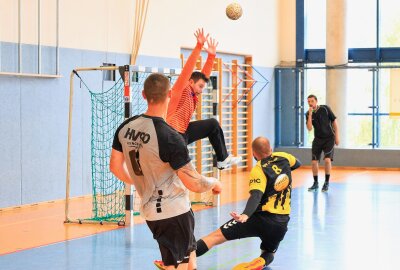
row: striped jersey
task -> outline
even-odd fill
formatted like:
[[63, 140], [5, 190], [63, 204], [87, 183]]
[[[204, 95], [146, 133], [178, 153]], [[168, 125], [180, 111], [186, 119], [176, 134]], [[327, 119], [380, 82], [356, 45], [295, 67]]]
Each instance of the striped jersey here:
[[[197, 60], [201, 52], [202, 44], [197, 43], [183, 68], [182, 72], [172, 88], [172, 94], [167, 113], [167, 123], [180, 133], [185, 133], [198, 103], [198, 99], [189, 83], [190, 78], [195, 66]], [[209, 54], [202, 71], [207, 78], [210, 76], [215, 58], [215, 55]]]
[[[191, 86], [187, 85], [184, 89], [181, 95], [177, 106], [174, 112], [169, 115], [169, 118], [167, 114], [167, 121], [170, 126], [180, 133], [184, 134], [186, 131], [193, 114], [196, 109], [198, 101], [197, 97], [194, 93]], [[174, 93], [171, 94], [174, 95]]]

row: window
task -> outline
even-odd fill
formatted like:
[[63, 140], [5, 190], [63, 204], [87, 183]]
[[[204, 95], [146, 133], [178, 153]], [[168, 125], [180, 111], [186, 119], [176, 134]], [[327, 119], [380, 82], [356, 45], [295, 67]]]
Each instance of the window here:
[[[349, 50], [349, 58], [352, 62], [348, 65], [347, 76], [347, 144], [349, 148], [392, 148], [400, 149], [400, 117], [396, 118], [389, 115], [389, 104], [393, 99], [390, 95], [390, 73], [392, 68], [400, 68], [400, 5], [400, 0], [365, 0], [363, 1], [347, 1], [346, 15], [347, 19], [347, 46]], [[305, 126], [305, 119], [304, 114], [308, 108], [307, 99], [308, 94], [315, 94], [318, 98], [318, 104], [325, 104], [326, 88], [326, 69], [315, 69], [316, 65], [324, 65], [326, 42], [326, 1], [312, 0], [297, 0], [297, 16], [305, 14], [304, 25], [297, 25], [296, 50], [298, 59], [296, 68], [291, 69], [296, 73], [292, 76], [277, 76], [282, 82], [277, 80], [276, 87], [276, 105], [279, 110], [276, 116], [276, 140], [282, 144], [277, 146], [293, 146], [293, 141], [300, 142], [300, 146], [310, 147], [313, 139], [313, 132], [308, 132]], [[296, 133], [289, 133], [284, 128], [289, 121]], [[295, 98], [289, 102], [285, 102], [288, 94]], [[293, 121], [293, 115], [299, 115], [301, 121]], [[287, 106], [294, 109], [285, 111], [283, 106]], [[283, 74], [283, 69], [277, 69], [278, 74]], [[290, 88], [289, 85], [294, 85], [295, 89]], [[392, 67], [384, 67], [388, 64]], [[296, 109], [300, 107], [298, 114]]]
[[381, 13], [380, 20], [380, 45], [383, 47], [400, 47], [400, 16], [399, 18], [400, 10], [400, 1], [396, 0], [386, 0], [384, 1], [380, 1], [380, 9]]
[[376, 22], [377, 18], [376, 13], [376, 0], [351, 1], [347, 1], [347, 44], [349, 48], [371, 48], [376, 47]]
[[390, 76], [393, 69], [381, 69], [380, 74], [380, 83], [379, 88], [380, 92], [379, 99], [379, 112], [380, 114], [379, 119], [380, 141], [380, 147], [385, 148], [400, 148], [400, 117], [389, 117], [390, 108], [389, 106], [391, 98], [390, 95]]
[[307, 0], [306, 3], [305, 11], [306, 16], [305, 21], [306, 27], [305, 36], [306, 40], [305, 42], [306, 48], [314, 49], [317, 48], [325, 48], [326, 46], [326, 1], [316, 0]]

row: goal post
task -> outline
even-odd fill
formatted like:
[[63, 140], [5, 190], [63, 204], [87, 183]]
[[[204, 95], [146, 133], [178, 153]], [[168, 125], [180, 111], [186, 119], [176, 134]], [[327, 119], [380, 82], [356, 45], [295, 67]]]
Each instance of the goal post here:
[[[140, 199], [134, 188], [117, 179], [109, 170], [109, 161], [114, 134], [119, 125], [127, 118], [143, 113], [147, 110], [147, 104], [142, 95], [144, 81], [152, 73], [161, 73], [169, 77], [172, 86], [182, 69], [175, 69], [126, 65], [122, 66], [78, 67], [71, 72], [70, 83], [68, 133], [66, 187], [65, 223], [92, 223], [128, 225], [132, 223], [132, 216], [139, 214]], [[76, 79], [78, 79], [82, 87], [90, 93], [91, 123], [83, 123], [83, 125], [91, 127], [91, 141], [81, 142], [89, 144], [91, 149], [90, 157], [91, 163], [91, 200], [92, 205], [91, 216], [87, 217], [71, 217], [71, 184], [74, 180], [71, 176], [71, 167], [74, 160], [71, 159], [71, 149], [75, 145], [72, 131], [74, 119], [73, 110], [73, 104]], [[215, 118], [222, 124], [222, 94], [223, 89], [222, 78], [222, 59], [216, 59], [210, 81], [199, 100], [198, 109], [192, 119], [200, 119]], [[192, 160], [200, 173], [220, 179], [220, 172], [216, 167], [215, 155], [207, 138], [189, 146], [188, 147]], [[120, 77], [110, 89], [91, 89], [90, 84], [85, 80], [87, 73], [96, 72], [114, 71]], [[191, 194], [191, 202], [214, 206], [219, 206], [219, 196], [214, 196], [211, 191], [200, 195]]]
[[[140, 199], [130, 185], [127, 185], [117, 179], [109, 170], [109, 161], [113, 137], [116, 129], [125, 119], [135, 114], [143, 113], [147, 108], [146, 103], [141, 94], [143, 87], [143, 82], [150, 73], [162, 71], [157, 69], [125, 65], [120, 67], [113, 66], [101, 67], [77, 68], [71, 72], [70, 85], [70, 92], [68, 138], [67, 160], [66, 191], [65, 222], [112, 224], [117, 223], [120, 225], [129, 225], [132, 221], [132, 210], [134, 215], [139, 214], [139, 205]], [[73, 110], [74, 78], [78, 77], [82, 86], [90, 93], [91, 99], [91, 142], [86, 142], [91, 144], [91, 152], [92, 210], [92, 216], [83, 218], [71, 218], [69, 209], [70, 205], [71, 169], [72, 123], [74, 120], [72, 114]], [[83, 78], [83, 73], [91, 71], [115, 71], [120, 70], [121, 78], [109, 89], [100, 91], [92, 90], [87, 84]], [[171, 71], [165, 75], [170, 75], [174, 70], [168, 70]]]
[[[115, 71], [119, 67], [111, 66], [106, 67], [82, 67], [71, 70], [70, 81], [69, 111], [67, 156], [66, 189], [65, 218], [65, 223], [98, 223], [102, 224], [113, 223], [117, 223], [123, 225], [125, 222], [125, 214], [120, 210], [123, 207], [122, 194], [125, 188], [122, 182], [119, 183], [117, 179], [108, 173], [106, 168], [109, 161], [105, 159], [110, 156], [106, 153], [100, 160], [99, 168], [104, 171], [98, 173], [94, 165], [97, 161], [96, 152], [96, 145], [94, 145], [94, 133], [99, 130], [95, 127], [98, 122], [93, 116], [94, 106], [93, 101], [103, 105], [103, 109], [111, 111], [115, 115], [114, 128], [123, 118], [123, 113], [116, 102], [111, 109], [109, 104], [103, 104], [105, 98], [96, 99], [97, 92], [92, 92], [79, 74], [91, 71]], [[74, 80], [76, 76], [91, 94], [92, 100], [91, 106], [92, 110], [91, 151], [92, 201], [92, 216], [83, 218], [71, 218], [69, 209], [71, 196], [70, 197], [71, 177], [71, 155], [73, 139], [72, 136], [73, 112]], [[108, 190], [104, 189], [103, 191], [98, 192], [97, 185], [98, 180], [108, 184]], [[121, 83], [115, 83], [115, 89], [111, 95], [118, 95], [117, 91], [121, 91]], [[108, 95], [111, 91], [105, 91]], [[107, 133], [110, 134], [111, 130], [110, 128]], [[104, 132], [100, 136], [105, 137]], [[107, 208], [113, 208], [109, 212]], [[110, 207], [110, 203], [115, 205]]]
[[[180, 72], [180, 69], [145, 67], [125, 65], [125, 66], [85, 67], [75, 69], [71, 72], [70, 80], [69, 112], [67, 153], [65, 223], [92, 223], [128, 225], [132, 223], [132, 216], [139, 213], [140, 198], [133, 188], [118, 180], [109, 170], [109, 161], [114, 133], [123, 120], [132, 116], [143, 113], [147, 110], [147, 104], [142, 95], [144, 80], [152, 73], [161, 73], [170, 78], [172, 86]], [[71, 203], [71, 185], [73, 181], [71, 177], [71, 153], [74, 143], [74, 139], [72, 134], [73, 122], [78, 120], [73, 118], [74, 83], [76, 79], [80, 80], [80, 84], [90, 93], [91, 101], [91, 125], [91, 141], [85, 142], [91, 145], [91, 172], [92, 192], [91, 196], [92, 204], [91, 217], [71, 217], [70, 207]], [[89, 88], [83, 74], [95, 71], [118, 71], [121, 78], [109, 89], [95, 90]], [[202, 113], [202, 118], [217, 117], [217, 90], [214, 83], [207, 87], [206, 94], [209, 103], [205, 107], [212, 107], [212, 113], [206, 108]], [[193, 160], [206, 160], [208, 167], [213, 167], [213, 159], [209, 160], [190, 151]], [[203, 203], [210, 205], [217, 205], [218, 198], [214, 196], [207, 199]], [[214, 167], [211, 173], [219, 179], [219, 171]], [[201, 155], [205, 155], [204, 151], [200, 151]]]

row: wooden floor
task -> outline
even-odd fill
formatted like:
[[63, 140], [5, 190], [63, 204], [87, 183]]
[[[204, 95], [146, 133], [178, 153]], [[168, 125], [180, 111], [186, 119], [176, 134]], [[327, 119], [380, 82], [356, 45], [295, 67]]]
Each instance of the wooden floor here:
[[[0, 209], [0, 256], [0, 269], [32, 269], [21, 263], [27, 255], [41, 247], [41, 251], [50, 256], [53, 251], [49, 250], [45, 251], [47, 245], [57, 243], [79, 243], [67, 241], [97, 235], [105, 236], [107, 232], [114, 231], [118, 234], [123, 230], [130, 229], [114, 225], [84, 224], [64, 224], [64, 200], [16, 208]], [[346, 225], [350, 231], [352, 218], [356, 224], [357, 214], [373, 211], [367, 215], [376, 215], [380, 218], [390, 220], [391, 224], [387, 229], [396, 245], [387, 247], [397, 251], [400, 240], [398, 229], [400, 222], [400, 170], [333, 169], [331, 180], [331, 188], [329, 192], [329, 199], [333, 201], [337, 197], [336, 205], [328, 217], [333, 216], [337, 213], [343, 213], [343, 208], [349, 208], [346, 204], [365, 199], [355, 195], [370, 196], [376, 205], [370, 209], [366, 208], [362, 205], [360, 211], [355, 211], [353, 216], [349, 214], [343, 224], [343, 215], [337, 225], [343, 226], [341, 233], [346, 234]], [[241, 172], [237, 174], [223, 174], [221, 180], [223, 184], [223, 192], [220, 197], [221, 207], [212, 209], [202, 206], [193, 206], [196, 212], [196, 223], [200, 230], [204, 234], [219, 226], [228, 219], [227, 213], [237, 207], [243, 207], [248, 196], [247, 172]], [[297, 190], [296, 197], [292, 202], [292, 208], [301, 210], [304, 205], [319, 205], [320, 200], [326, 203], [327, 197], [314, 197], [323, 193], [319, 192], [313, 194], [306, 191], [306, 187], [312, 184], [311, 168], [302, 168], [293, 172], [293, 187]], [[304, 219], [307, 211], [296, 211], [291, 218], [297, 220], [298, 224], [291, 221], [294, 225], [289, 231], [297, 231], [297, 234], [307, 232], [307, 224], [312, 224], [317, 219], [321, 219], [320, 212], [317, 208], [315, 216], [311, 213], [308, 221]], [[89, 215], [91, 210], [91, 200], [87, 198], [76, 198], [72, 200], [70, 209], [73, 216]], [[315, 264], [308, 261], [301, 267], [292, 268], [291, 264], [279, 263], [278, 259], [271, 265], [271, 269], [307, 269], [339, 269], [326, 266], [316, 258]], [[215, 253], [212, 262], [222, 266], [213, 268], [205, 262], [203, 267], [198, 269], [230, 269], [229, 263], [215, 255], [219, 252], [241, 252], [237, 250], [226, 250], [222, 247]], [[152, 252], [158, 253], [153, 238], [146, 232], [144, 237], [148, 242]], [[147, 231], [140, 217], [136, 217], [132, 228], [136, 228]], [[383, 250], [386, 248], [379, 244], [379, 238], [372, 243], [362, 243], [362, 235], [359, 244], [378, 246]], [[305, 244], [293, 243], [285, 238], [282, 243], [294, 244], [290, 248], [303, 246]], [[148, 266], [132, 266], [124, 269], [155, 269]], [[65, 264], [51, 269], [78, 269]], [[243, 240], [249, 247], [257, 249], [257, 244]], [[310, 256], [316, 253], [312, 246], [306, 246]], [[300, 262], [295, 254], [300, 252], [293, 250], [293, 261]], [[239, 257], [244, 260], [251, 260], [251, 255]], [[205, 225], [204, 220], [215, 220], [212, 224]], [[329, 253], [329, 242], [323, 248]], [[145, 260], [151, 263], [153, 258], [147, 256]], [[359, 193], [367, 189], [369, 195]], [[381, 269], [398, 269], [394, 264], [393, 268], [378, 268]], [[323, 179], [323, 171], [320, 171], [320, 179]], [[136, 247], [140, 251], [140, 246], [134, 245], [128, 248]], [[389, 236], [381, 236], [388, 241]], [[44, 258], [37, 256], [38, 261]], [[69, 257], [65, 260], [75, 260]], [[118, 269], [112, 267], [103, 269]], [[392, 193], [385, 193], [388, 189]], [[372, 207], [369, 203], [365, 207]], [[337, 263], [339, 265], [353, 265]], [[387, 209], [392, 209], [388, 214]], [[389, 256], [380, 254], [381, 257]], [[137, 258], [131, 254], [131, 258]], [[46, 266], [38, 262], [38, 265]], [[336, 223], [334, 219], [330, 222]], [[391, 254], [390, 250], [385, 252]], [[340, 269], [351, 269], [346, 267]], [[356, 247], [359, 245], [351, 244]]]

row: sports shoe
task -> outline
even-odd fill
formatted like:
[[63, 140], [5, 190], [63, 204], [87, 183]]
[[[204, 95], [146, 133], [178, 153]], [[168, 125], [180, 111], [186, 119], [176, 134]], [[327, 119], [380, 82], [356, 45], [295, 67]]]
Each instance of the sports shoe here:
[[242, 157], [235, 157], [231, 155], [230, 155], [223, 161], [218, 161], [217, 164], [218, 169], [222, 170], [231, 167], [232, 165], [236, 165], [242, 161]]
[[264, 268], [265, 264], [265, 260], [261, 257], [258, 257], [251, 261], [252, 262], [241, 263], [233, 267], [232, 270], [261, 270]]
[[327, 192], [329, 188], [329, 182], [325, 182], [321, 190], [323, 192]]
[[162, 261], [160, 260], [154, 260], [154, 262], [153, 262], [156, 267], [161, 270], [165, 270], [165, 267]]
[[314, 191], [318, 190], [319, 186], [318, 182], [316, 181], [315, 180], [312, 186], [308, 188], [308, 191]]

